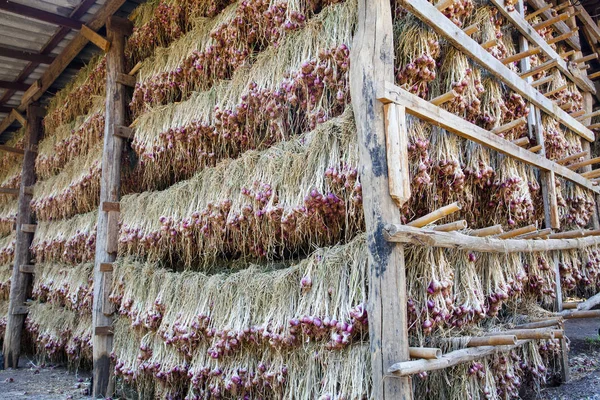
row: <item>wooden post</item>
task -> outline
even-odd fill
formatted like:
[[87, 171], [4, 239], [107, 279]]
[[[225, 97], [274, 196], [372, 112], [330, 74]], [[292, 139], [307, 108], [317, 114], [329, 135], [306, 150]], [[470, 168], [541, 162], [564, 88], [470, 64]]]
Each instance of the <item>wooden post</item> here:
[[15, 248], [10, 293], [10, 302], [3, 347], [4, 361], [5, 368], [17, 368], [20, 354], [21, 336], [26, 314], [15, 311], [23, 307], [31, 291], [32, 275], [20, 271], [21, 265], [29, 264], [30, 258], [29, 248], [33, 239], [34, 233], [23, 231], [22, 226], [33, 223], [33, 213], [30, 206], [32, 195], [26, 192], [25, 188], [34, 184], [36, 178], [34, 169], [36, 154], [35, 149], [42, 134], [42, 125], [43, 109], [35, 103], [28, 106], [27, 111], [26, 143], [22, 168], [22, 173], [18, 203], [18, 213], [16, 223], [16, 244]]
[[389, 0], [359, 0], [357, 30], [352, 45], [350, 78], [352, 101], [357, 128], [360, 163], [360, 174], [363, 187], [363, 204], [366, 224], [369, 262], [369, 292], [368, 305], [370, 345], [373, 383], [372, 397], [378, 399], [412, 400], [412, 386], [410, 377], [388, 376], [388, 369], [394, 364], [409, 359], [406, 286], [403, 246], [389, 243], [384, 239], [383, 230], [385, 224], [392, 221], [399, 222], [401, 216], [399, 208], [390, 195], [388, 184], [388, 171], [384, 125], [384, 106], [377, 99], [377, 92], [383, 89], [385, 81], [393, 82], [394, 57], [391, 7]]
[[110, 43], [110, 47], [106, 57], [106, 107], [104, 141], [103, 147], [100, 204], [98, 215], [94, 278], [93, 319], [93, 397], [109, 397], [109, 381], [111, 376], [110, 355], [112, 350], [113, 336], [102, 330], [97, 330], [98, 327], [111, 327], [113, 321], [112, 310], [107, 309], [105, 299], [112, 283], [112, 272], [101, 268], [102, 264], [113, 262], [117, 257], [116, 246], [118, 238], [114, 233], [114, 218], [115, 211], [103, 211], [104, 202], [120, 202], [120, 192], [121, 158], [124, 140], [114, 135], [116, 127], [126, 125], [126, 87], [116, 82], [118, 75], [125, 72], [125, 59], [124, 55], [125, 37], [132, 32], [131, 21], [113, 16], [109, 18], [106, 25], [107, 29], [107, 37]]

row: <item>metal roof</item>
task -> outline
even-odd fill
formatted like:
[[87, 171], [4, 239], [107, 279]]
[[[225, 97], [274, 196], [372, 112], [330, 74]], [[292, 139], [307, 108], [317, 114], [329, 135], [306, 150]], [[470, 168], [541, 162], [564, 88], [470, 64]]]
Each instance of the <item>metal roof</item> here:
[[[11, 109], [18, 107], [25, 90], [38, 80], [48, 68], [54, 57], [58, 56], [76, 35], [81, 25], [89, 21], [108, 0], [0, 0], [0, 122], [7, 116]], [[41, 98], [42, 102], [66, 85], [74, 76], [81, 67], [101, 50], [89, 43], [69, 65]], [[126, 0], [114, 15], [127, 17], [136, 6], [145, 0]], [[6, 142], [19, 125], [14, 123], [7, 131], [0, 136], [0, 143]]]

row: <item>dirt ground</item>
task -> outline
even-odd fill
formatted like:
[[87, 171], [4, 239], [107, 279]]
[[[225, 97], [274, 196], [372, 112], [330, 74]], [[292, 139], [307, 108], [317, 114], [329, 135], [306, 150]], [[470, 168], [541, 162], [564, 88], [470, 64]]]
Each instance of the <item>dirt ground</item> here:
[[[37, 365], [27, 358], [22, 358], [19, 370], [0, 370], [0, 400], [28, 400], [89, 399], [90, 381], [90, 372], [73, 373], [69, 372], [64, 368], [51, 365]], [[598, 333], [600, 326], [600, 320], [596, 319], [566, 320], [566, 332], [571, 341], [570, 363], [571, 379], [569, 383], [554, 387], [545, 388], [539, 396], [532, 397], [528, 400], [538, 399], [547, 400], [600, 400], [600, 337]]]

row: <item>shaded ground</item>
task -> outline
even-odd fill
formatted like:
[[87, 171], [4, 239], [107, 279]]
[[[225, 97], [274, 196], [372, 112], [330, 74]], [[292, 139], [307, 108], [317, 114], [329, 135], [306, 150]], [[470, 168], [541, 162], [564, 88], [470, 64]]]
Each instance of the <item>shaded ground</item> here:
[[566, 335], [571, 339], [569, 360], [571, 375], [571, 379], [568, 383], [555, 387], [547, 388], [542, 391], [542, 399], [547, 400], [600, 400], [600, 337], [597, 332], [600, 327], [600, 319], [566, 320], [565, 325]]
[[89, 380], [90, 374], [86, 372], [82, 373], [77, 373], [69, 372], [63, 367], [55, 367], [51, 365], [38, 366], [34, 364], [26, 358], [22, 358], [19, 364], [20, 370], [0, 370], [0, 399], [5, 400], [34, 399], [39, 400], [90, 399], [87, 395], [89, 391]]

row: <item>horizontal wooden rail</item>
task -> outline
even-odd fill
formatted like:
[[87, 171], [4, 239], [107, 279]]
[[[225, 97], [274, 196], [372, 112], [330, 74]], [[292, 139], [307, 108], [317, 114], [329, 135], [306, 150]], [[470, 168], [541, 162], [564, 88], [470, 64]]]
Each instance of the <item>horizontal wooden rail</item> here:
[[490, 237], [478, 237], [467, 235], [457, 232], [442, 232], [396, 224], [387, 224], [384, 229], [385, 239], [391, 242], [443, 248], [452, 248], [460, 250], [468, 250], [480, 252], [495, 253], [536, 252], [579, 249], [600, 244], [600, 237], [593, 236], [574, 239], [501, 239]]
[[411, 93], [391, 83], [386, 82], [379, 98], [384, 103], [394, 102], [406, 108], [406, 112], [445, 129], [462, 137], [468, 139], [545, 171], [552, 171], [556, 174], [595, 192], [600, 194], [600, 188], [592, 182], [579, 174], [563, 166], [520, 147], [488, 131], [430, 103]]
[[559, 107], [530, 85], [492, 55], [466, 34], [449, 19], [426, 0], [405, 0], [402, 5], [446, 39], [453, 46], [487, 70], [506, 85], [543, 111], [558, 119], [562, 124], [588, 141], [594, 141], [594, 133], [570, 116]]
[[468, 348], [455, 351], [442, 355], [441, 359], [429, 360], [422, 359], [418, 360], [401, 362], [394, 364], [388, 369], [388, 373], [392, 373], [399, 376], [407, 376], [423, 372], [443, 369], [463, 363], [470, 362], [493, 354], [506, 352], [530, 342], [527, 340], [523, 340], [514, 345], [504, 346], [487, 346]]

